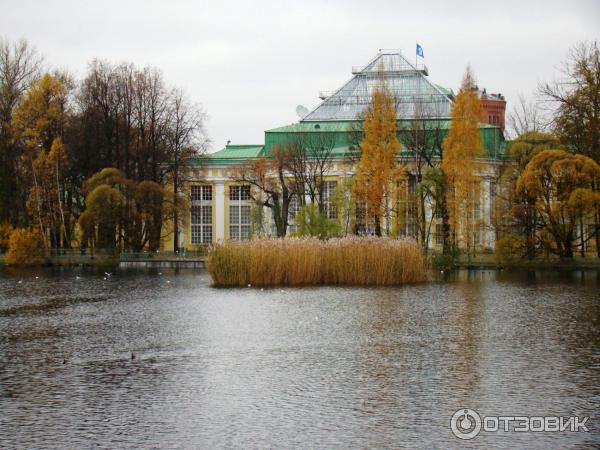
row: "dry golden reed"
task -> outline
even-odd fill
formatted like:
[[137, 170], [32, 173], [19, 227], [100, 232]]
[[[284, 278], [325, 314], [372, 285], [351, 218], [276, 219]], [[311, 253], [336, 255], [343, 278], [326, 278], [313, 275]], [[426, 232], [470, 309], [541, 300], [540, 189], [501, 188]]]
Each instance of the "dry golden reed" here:
[[373, 237], [348, 237], [324, 241], [313, 238], [260, 239], [245, 241], [228, 241], [214, 245], [208, 255], [207, 268], [216, 286], [248, 286], [311, 285], [397, 285], [425, 281], [427, 274], [426, 259], [421, 249], [414, 240]]

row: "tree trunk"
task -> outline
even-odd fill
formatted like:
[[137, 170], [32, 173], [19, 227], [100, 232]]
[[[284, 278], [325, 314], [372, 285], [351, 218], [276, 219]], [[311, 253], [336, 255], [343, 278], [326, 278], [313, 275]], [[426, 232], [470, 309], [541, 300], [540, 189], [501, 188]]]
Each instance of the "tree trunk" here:
[[531, 205], [527, 205], [526, 222], [526, 228], [525, 232], [526, 238], [526, 253], [527, 259], [532, 260], [536, 257], [535, 245], [535, 225], [536, 221], [535, 216], [535, 208]]
[[426, 255], [428, 250], [427, 229], [427, 223], [425, 211], [425, 197], [423, 193], [420, 193], [418, 199], [419, 204], [417, 208], [417, 220], [419, 221], [418, 226], [418, 238]]
[[375, 217], [375, 235], [380, 237], [382, 235], [381, 230], [381, 219], [378, 214]]
[[597, 257], [600, 258], [600, 209], [599, 207], [596, 211], [595, 218], [595, 237], [596, 247]]
[[562, 260], [563, 259], [573, 259], [573, 238], [571, 232], [561, 239], [558, 235], [556, 238], [556, 241], [558, 252]]
[[571, 245], [568, 245], [565, 249], [565, 258], [572, 259], [573, 257], [573, 250]]
[[179, 229], [178, 227], [179, 223], [178, 200], [178, 192], [179, 186], [177, 173], [177, 169], [175, 169], [174, 184], [173, 188], [174, 192], [173, 203], [174, 208], [173, 217], [173, 227], [174, 233], [173, 250], [176, 254], [179, 250]]
[[279, 203], [279, 196], [272, 194], [273, 199], [271, 208], [274, 222], [275, 222], [277, 237], [280, 238], [285, 237], [286, 231], [286, 227], [284, 226], [284, 222], [282, 214], [282, 207]]
[[445, 199], [444, 199], [439, 207], [441, 208], [442, 212], [442, 218], [443, 240], [443, 255], [450, 255], [453, 249], [451, 243], [451, 235], [450, 218]]
[[583, 215], [580, 215], [580, 232], [579, 230], [580, 236], [580, 254], [583, 259], [585, 256], [585, 245], [584, 232]]

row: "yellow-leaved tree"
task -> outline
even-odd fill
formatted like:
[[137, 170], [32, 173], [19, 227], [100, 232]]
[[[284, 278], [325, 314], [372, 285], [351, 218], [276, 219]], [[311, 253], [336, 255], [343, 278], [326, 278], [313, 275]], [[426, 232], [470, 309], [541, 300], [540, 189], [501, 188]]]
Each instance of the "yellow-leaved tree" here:
[[44, 237], [38, 229], [31, 230], [23, 228], [17, 228], [11, 233], [8, 245], [8, 250], [6, 254], [6, 263], [13, 265], [40, 265], [45, 263], [47, 253], [45, 247]]
[[[562, 150], [545, 150], [536, 154], [529, 162], [517, 181], [516, 188], [517, 194], [531, 196], [535, 202], [535, 210], [545, 231], [553, 238], [554, 244], [546, 246], [562, 258], [572, 258], [574, 244], [578, 226], [581, 239], [584, 234], [584, 224], [593, 220], [594, 213], [600, 206], [600, 193], [597, 188], [600, 184], [600, 166], [592, 159], [583, 155], [569, 153]], [[585, 243], [582, 238], [581, 246], [583, 251]]]
[[458, 248], [461, 240], [470, 256], [474, 248], [478, 218], [475, 212], [480, 197], [479, 181], [476, 175], [476, 160], [483, 156], [483, 147], [480, 132], [478, 127], [479, 121], [480, 101], [471, 70], [468, 66], [461, 85], [452, 108], [450, 129], [443, 143], [444, 152], [441, 167], [446, 177], [448, 189], [446, 195], [453, 243], [454, 249]]
[[52, 247], [69, 247], [74, 224], [68, 206], [67, 172], [69, 161], [63, 139], [68, 117], [68, 87], [60, 77], [47, 74], [33, 84], [15, 110], [12, 123], [13, 130], [18, 142], [23, 148], [23, 154], [17, 163], [19, 180], [23, 186], [28, 186], [26, 204], [27, 210], [36, 223], [43, 237], [50, 238]]
[[[362, 154], [357, 166], [356, 179], [354, 189], [364, 228], [363, 232], [368, 232], [372, 226], [376, 236], [382, 236], [382, 223], [390, 208], [390, 202], [393, 197], [393, 192], [399, 179], [405, 172], [404, 168], [398, 165], [396, 158], [401, 148], [397, 138], [396, 107], [394, 98], [383, 81], [374, 90], [370, 107], [364, 112], [364, 134], [361, 143]], [[385, 223], [390, 226], [390, 219]]]

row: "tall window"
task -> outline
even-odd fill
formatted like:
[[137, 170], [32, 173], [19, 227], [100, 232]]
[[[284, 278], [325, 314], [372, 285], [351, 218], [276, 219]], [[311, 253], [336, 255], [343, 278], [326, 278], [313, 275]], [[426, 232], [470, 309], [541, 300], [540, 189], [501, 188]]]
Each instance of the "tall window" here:
[[479, 201], [477, 201], [474, 203], [473, 210], [473, 217], [475, 221], [479, 220], [481, 217], [481, 205]]
[[229, 237], [233, 240], [245, 240], [249, 238], [250, 232], [250, 212], [251, 208], [250, 203], [250, 186], [245, 186], [239, 185], [237, 186], [230, 186], [229, 191]]
[[485, 231], [482, 224], [477, 224], [475, 227], [473, 237], [473, 243], [476, 247], [477, 246], [483, 245], [484, 231]]
[[191, 186], [191, 242], [193, 245], [202, 244], [208, 244], [212, 243], [212, 186], [204, 185], [200, 186]]
[[413, 174], [409, 174], [408, 177], [408, 191], [411, 195], [412, 194], [416, 193], [417, 183], [417, 177]]
[[489, 205], [490, 219], [490, 223], [494, 223], [495, 204], [496, 200], [496, 186], [497, 188], [495, 181], [491, 180], [489, 186]]
[[333, 198], [334, 192], [337, 187], [337, 181], [324, 181], [323, 197], [323, 201], [324, 209], [326, 214], [329, 219], [337, 219], [337, 211], [335, 206], [333, 203]]
[[298, 226], [295, 221], [295, 218], [301, 208], [301, 202], [300, 193], [296, 193], [291, 197], [288, 209], [288, 229], [290, 233], [297, 231]]
[[418, 239], [418, 207], [417, 198], [415, 195], [417, 191], [417, 177], [413, 174], [408, 174], [407, 183], [407, 199], [405, 207], [405, 222], [406, 224], [405, 235]]
[[438, 222], [435, 226], [435, 244], [438, 245], [442, 245], [444, 236], [443, 233], [443, 224], [439, 223]]
[[375, 218], [369, 213], [368, 209], [364, 203], [358, 203], [356, 206], [356, 224], [357, 234], [362, 235], [375, 235]]

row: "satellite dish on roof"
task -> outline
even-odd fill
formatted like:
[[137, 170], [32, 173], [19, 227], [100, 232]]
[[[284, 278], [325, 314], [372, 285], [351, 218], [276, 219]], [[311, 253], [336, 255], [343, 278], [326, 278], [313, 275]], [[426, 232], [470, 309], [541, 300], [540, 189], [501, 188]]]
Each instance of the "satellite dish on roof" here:
[[302, 105], [298, 105], [296, 108], [296, 114], [300, 117], [298, 118], [303, 119], [307, 114], [308, 116], [309, 111], [307, 108]]

